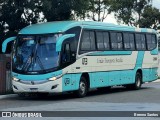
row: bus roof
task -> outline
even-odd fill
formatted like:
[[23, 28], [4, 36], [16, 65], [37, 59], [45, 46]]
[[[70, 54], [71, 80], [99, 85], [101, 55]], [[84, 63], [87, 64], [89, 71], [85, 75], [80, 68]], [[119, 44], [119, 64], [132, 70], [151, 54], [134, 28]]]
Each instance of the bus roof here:
[[21, 34], [46, 34], [53, 33], [64, 32], [69, 29], [73, 27], [80, 26], [84, 28], [93, 29], [111, 30], [124, 31], [132, 31], [143, 32], [147, 32], [156, 33], [156, 31], [152, 29], [142, 28], [138, 28], [127, 26], [116, 25], [111, 23], [106, 23], [91, 21], [56, 21], [54, 22], [48, 22], [44, 23], [36, 24], [31, 25], [24, 28], [18, 33]]

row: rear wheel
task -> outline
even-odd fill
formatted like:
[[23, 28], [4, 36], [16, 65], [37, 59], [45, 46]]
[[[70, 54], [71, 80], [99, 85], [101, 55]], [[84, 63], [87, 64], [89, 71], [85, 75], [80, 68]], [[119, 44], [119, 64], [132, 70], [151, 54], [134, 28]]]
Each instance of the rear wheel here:
[[81, 77], [79, 84], [79, 88], [76, 92], [77, 97], [85, 97], [88, 91], [88, 87], [86, 79], [87, 78]]
[[133, 89], [137, 90], [141, 88], [142, 82], [142, 74], [139, 72], [137, 72], [135, 78], [135, 83], [130, 85], [125, 86], [130, 89]]

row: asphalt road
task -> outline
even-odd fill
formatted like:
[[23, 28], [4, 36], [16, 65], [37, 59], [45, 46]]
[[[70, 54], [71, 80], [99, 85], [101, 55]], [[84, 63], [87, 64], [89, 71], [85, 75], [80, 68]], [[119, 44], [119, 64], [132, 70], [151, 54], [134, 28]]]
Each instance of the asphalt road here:
[[[70, 94], [48, 95], [50, 96], [44, 98], [34, 97], [29, 97], [21, 98], [16, 95], [1, 95], [0, 98], [0, 111], [160, 111], [160, 82], [152, 82], [154, 83], [149, 83], [143, 84], [142, 89], [138, 90], [128, 90], [123, 87], [115, 87], [111, 89], [111, 90], [107, 92], [103, 92], [95, 90], [90, 91], [86, 97], [84, 98], [76, 98], [74, 95]], [[135, 120], [140, 120], [137, 118], [128, 118]], [[151, 118], [144, 118], [145, 120], [149, 119], [153, 119]], [[124, 119], [128, 120], [129, 119], [127, 118], [122, 118]], [[153, 118], [154, 120], [160, 118]], [[56, 118], [59, 119], [64, 119], [62, 118]], [[81, 119], [86, 119], [84, 118], [78, 118]], [[109, 119], [114, 119], [113, 117]], [[51, 118], [46, 118], [49, 119], [53, 119]], [[90, 118], [85, 118], [88, 119], [92, 119]], [[75, 118], [71, 118], [69, 119], [73, 119]], [[103, 118], [98, 118], [101, 119]]]

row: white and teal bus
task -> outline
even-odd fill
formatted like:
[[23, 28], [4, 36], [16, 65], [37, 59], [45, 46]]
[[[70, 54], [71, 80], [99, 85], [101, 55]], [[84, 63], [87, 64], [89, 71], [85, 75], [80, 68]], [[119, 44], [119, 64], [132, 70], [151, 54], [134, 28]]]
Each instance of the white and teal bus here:
[[4, 53], [8, 42], [14, 41], [12, 53], [12, 79], [13, 91], [18, 94], [23, 93], [57, 93], [74, 91], [79, 97], [84, 97], [91, 88], [101, 88], [106, 90], [112, 86], [122, 85], [128, 88], [139, 89], [143, 83], [153, 81], [157, 79], [158, 75], [157, 71], [158, 67], [158, 48], [156, 31], [152, 29], [128, 27], [129, 26], [122, 26], [98, 22], [72, 21], [61, 21], [57, 22], [51, 22], [33, 25], [26, 27], [19, 32], [17, 36], [6, 39], [3, 43], [2, 50]]

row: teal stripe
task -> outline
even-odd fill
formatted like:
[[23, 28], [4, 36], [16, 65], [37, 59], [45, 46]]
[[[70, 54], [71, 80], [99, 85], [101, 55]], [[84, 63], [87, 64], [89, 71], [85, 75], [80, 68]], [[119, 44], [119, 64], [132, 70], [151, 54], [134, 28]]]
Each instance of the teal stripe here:
[[87, 56], [102, 56], [105, 55], [103, 56], [108, 55], [131, 55], [132, 53], [132, 51], [109, 51], [97, 52], [96, 50], [96, 52], [88, 54]]
[[143, 51], [139, 51], [137, 56], [136, 65], [135, 67], [138, 68], [142, 68], [143, 61], [144, 55], [145, 52]]
[[157, 48], [155, 49], [150, 52], [152, 56], [153, 55], [158, 55], [158, 49]]

